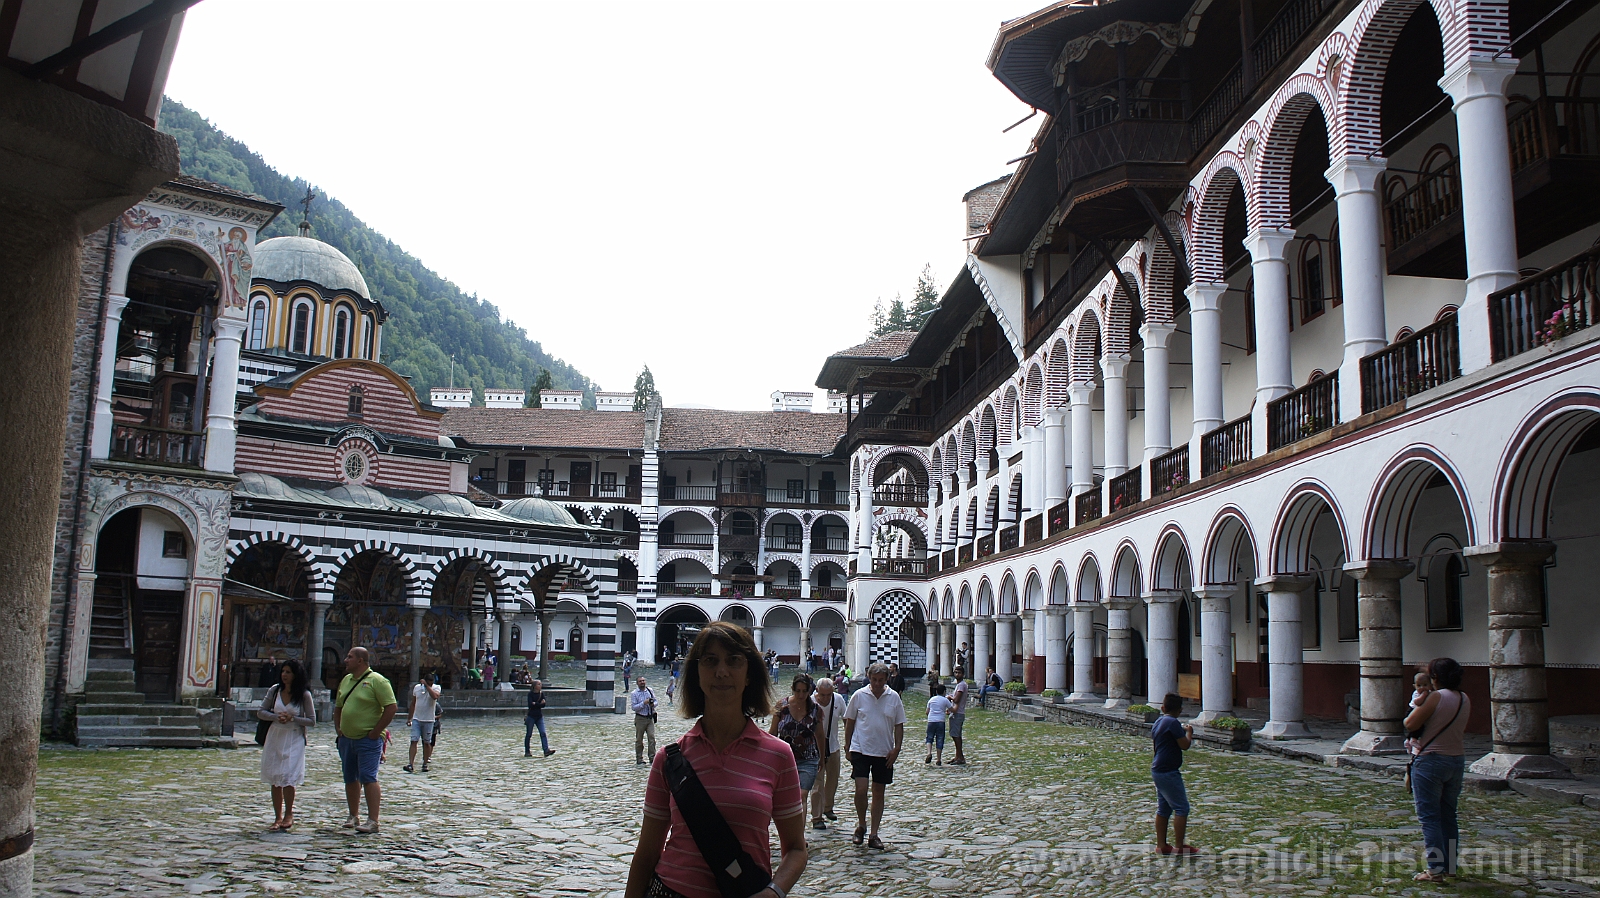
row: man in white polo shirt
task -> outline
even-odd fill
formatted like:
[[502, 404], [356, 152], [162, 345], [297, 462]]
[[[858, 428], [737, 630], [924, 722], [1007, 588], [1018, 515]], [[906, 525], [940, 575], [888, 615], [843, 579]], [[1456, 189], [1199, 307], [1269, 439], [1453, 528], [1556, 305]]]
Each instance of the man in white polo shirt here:
[[885, 801], [885, 787], [892, 783], [894, 764], [902, 749], [906, 715], [900, 695], [888, 687], [889, 669], [883, 662], [872, 662], [866, 669], [869, 688], [856, 690], [845, 709], [845, 738], [855, 784], [855, 805], [859, 823], [852, 838], [854, 844], [860, 845], [867, 834], [868, 783], [871, 779], [871, 829], [867, 844], [874, 849], [884, 849], [879, 832]]

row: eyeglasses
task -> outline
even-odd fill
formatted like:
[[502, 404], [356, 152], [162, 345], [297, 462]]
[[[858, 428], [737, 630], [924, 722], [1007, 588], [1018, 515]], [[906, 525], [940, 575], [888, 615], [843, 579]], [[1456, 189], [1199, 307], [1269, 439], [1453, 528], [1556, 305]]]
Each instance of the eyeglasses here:
[[698, 660], [699, 665], [705, 669], [715, 669], [720, 663], [732, 669], [746, 668], [748, 660], [743, 654], [735, 653], [726, 656], [708, 655], [701, 656]]

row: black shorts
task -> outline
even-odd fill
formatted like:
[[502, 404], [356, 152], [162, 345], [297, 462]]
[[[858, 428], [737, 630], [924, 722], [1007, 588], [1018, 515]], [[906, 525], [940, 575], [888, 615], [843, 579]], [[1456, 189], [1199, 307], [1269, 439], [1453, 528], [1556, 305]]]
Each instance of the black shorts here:
[[888, 761], [886, 757], [878, 756], [868, 756], [858, 752], [850, 752], [849, 757], [851, 764], [851, 779], [857, 779], [870, 778], [873, 783], [884, 785], [892, 784], [893, 776], [893, 767]]

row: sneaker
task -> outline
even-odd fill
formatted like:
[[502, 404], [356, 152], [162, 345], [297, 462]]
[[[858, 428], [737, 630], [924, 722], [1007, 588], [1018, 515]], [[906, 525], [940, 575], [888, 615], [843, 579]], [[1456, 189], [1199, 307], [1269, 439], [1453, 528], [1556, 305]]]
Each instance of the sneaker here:
[[356, 832], [361, 833], [378, 833], [380, 829], [379, 821], [369, 818], [364, 821], [355, 827]]
[[359, 820], [357, 816], [352, 814], [347, 817], [341, 828], [348, 829], [353, 829], [357, 827]]
[[547, 757], [556, 753], [555, 750], [544, 750], [544, 756]]
[[414, 773], [413, 765], [407, 764], [402, 767], [402, 771], [409, 773]]

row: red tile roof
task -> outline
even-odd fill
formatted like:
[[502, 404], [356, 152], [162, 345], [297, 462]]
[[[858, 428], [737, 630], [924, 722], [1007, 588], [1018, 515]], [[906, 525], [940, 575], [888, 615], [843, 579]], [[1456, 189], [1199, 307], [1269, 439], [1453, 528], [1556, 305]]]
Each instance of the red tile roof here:
[[569, 448], [642, 449], [644, 444], [645, 413], [630, 411], [602, 411], [522, 408], [504, 409], [472, 408], [450, 408], [442, 421], [442, 432], [476, 446], [525, 446], [547, 448]]
[[911, 330], [890, 331], [879, 337], [835, 353], [829, 358], [897, 358], [904, 355], [919, 331]]
[[717, 449], [741, 449], [789, 452], [799, 454], [826, 455], [833, 450], [845, 430], [846, 416], [842, 414], [799, 412], [743, 411], [678, 408], [665, 408], [663, 412], [661, 447], [664, 451], [703, 451]]

